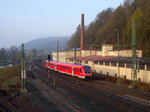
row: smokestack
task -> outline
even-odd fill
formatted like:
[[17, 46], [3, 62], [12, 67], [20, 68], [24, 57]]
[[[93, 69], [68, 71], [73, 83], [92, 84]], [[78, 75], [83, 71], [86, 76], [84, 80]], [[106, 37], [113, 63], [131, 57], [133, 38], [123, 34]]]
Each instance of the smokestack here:
[[81, 50], [84, 49], [84, 14], [82, 14], [81, 17], [81, 35], [80, 40], [81, 38], [80, 43], [80, 48]]

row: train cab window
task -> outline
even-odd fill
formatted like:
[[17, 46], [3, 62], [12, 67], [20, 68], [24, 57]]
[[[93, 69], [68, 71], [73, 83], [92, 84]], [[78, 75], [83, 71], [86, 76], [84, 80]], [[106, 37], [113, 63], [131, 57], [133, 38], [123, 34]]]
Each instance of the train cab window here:
[[75, 70], [78, 72], [78, 69]]
[[91, 74], [91, 67], [89, 66], [84, 66], [84, 70], [85, 74]]
[[82, 73], [82, 69], [80, 69], [80, 73]]
[[74, 71], [78, 72], [78, 68], [74, 68]]

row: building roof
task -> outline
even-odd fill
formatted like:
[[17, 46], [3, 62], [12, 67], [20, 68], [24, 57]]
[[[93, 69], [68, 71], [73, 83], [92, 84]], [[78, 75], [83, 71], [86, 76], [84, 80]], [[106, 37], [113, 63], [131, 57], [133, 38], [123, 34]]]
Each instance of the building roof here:
[[[114, 56], [86, 56], [84, 57], [76, 57], [76, 60], [82, 61], [86, 61], [93, 60], [93, 61], [107, 59], [116, 57]], [[75, 57], [70, 57], [66, 59], [71, 59], [75, 60]]]
[[[132, 58], [130, 57], [123, 57], [109, 56], [87, 56], [83, 57], [76, 57], [76, 60], [83, 61], [90, 61], [91, 60], [97, 62], [108, 62], [117, 63], [115, 62], [124, 63], [132, 63]], [[141, 65], [145, 65], [146, 63], [146, 65], [150, 66], [150, 58], [137, 58], [138, 63]], [[75, 57], [69, 57], [66, 59], [71, 59], [75, 60]]]
[[[119, 57], [115, 57], [113, 58], [109, 58], [101, 60], [96, 60], [94, 61], [103, 62], [111, 62], [114, 63], [112, 62], [116, 63], [114, 62], [125, 63], [132, 63], [132, 58], [130, 57], [121, 57], [117, 58]], [[140, 65], [144, 65], [145, 64], [150, 65], [150, 58], [137, 58], [137, 60]]]
[[116, 49], [112, 50], [109, 51], [132, 51], [132, 49], [121, 49], [117, 50], [119, 49]]

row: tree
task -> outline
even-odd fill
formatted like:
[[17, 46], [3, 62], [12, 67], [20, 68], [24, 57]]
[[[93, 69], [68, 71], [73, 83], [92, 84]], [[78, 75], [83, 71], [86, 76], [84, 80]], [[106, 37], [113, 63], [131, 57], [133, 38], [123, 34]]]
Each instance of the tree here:
[[[113, 10], [112, 8], [107, 8], [109, 9], [104, 10], [96, 16], [96, 17], [95, 21], [91, 22], [88, 27], [88, 41], [89, 39], [91, 43], [89, 44], [99, 43], [97, 44], [101, 43], [101, 40], [104, 38], [102, 37], [101, 37], [100, 33], [99, 33], [102, 28], [107, 22], [110, 17], [111, 17]], [[102, 38], [102, 39], [98, 39], [98, 38]], [[99, 42], [96, 41], [99, 40]]]
[[10, 57], [9, 58], [11, 59], [11, 63], [16, 64], [18, 61], [17, 57], [18, 59], [18, 54], [17, 47], [16, 46], [11, 46], [9, 50], [10, 54]]
[[[143, 50], [144, 57], [145, 56], [150, 56], [150, 45], [149, 47], [150, 39], [150, 12], [150, 0], [125, 0], [123, 4], [119, 6], [114, 10], [110, 8], [107, 9], [102, 11], [103, 12], [98, 13], [95, 19], [95, 20], [90, 23], [85, 31], [86, 37], [86, 44], [97, 44], [101, 45], [105, 40], [108, 40], [112, 42], [112, 44], [116, 44], [117, 42], [117, 38], [115, 30], [117, 29], [119, 33], [119, 38], [120, 42], [119, 44], [127, 45], [131, 45], [132, 29], [132, 21], [131, 23], [132, 18], [135, 18], [136, 24], [136, 29], [137, 45], [137, 49], [139, 49]], [[77, 29], [76, 32], [70, 37], [73, 37], [69, 40], [68, 45], [70, 48], [74, 48], [74, 43], [77, 37], [79, 39], [78, 42], [78, 47], [79, 45], [80, 41]], [[126, 47], [125, 47], [126, 50], [128, 48]], [[129, 49], [130, 47], [130, 46], [128, 47]]]
[[132, 19], [134, 18], [136, 22], [136, 31], [137, 45], [137, 49], [139, 49], [144, 50], [145, 46], [144, 41], [144, 22], [145, 18], [144, 14], [141, 9], [142, 8], [137, 8], [129, 20], [127, 26], [127, 37], [131, 39], [132, 35]]
[[77, 29], [76, 27], [76, 32], [73, 34], [72, 34], [71, 38], [67, 43], [68, 48], [67, 49], [73, 48], [77, 47], [80, 48], [80, 25], [78, 25]]

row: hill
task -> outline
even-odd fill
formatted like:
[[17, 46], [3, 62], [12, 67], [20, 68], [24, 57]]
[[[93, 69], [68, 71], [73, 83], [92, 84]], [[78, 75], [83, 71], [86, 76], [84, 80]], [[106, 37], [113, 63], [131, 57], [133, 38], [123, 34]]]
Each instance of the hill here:
[[50, 37], [46, 38], [41, 38], [29, 41], [29, 42], [24, 43], [25, 45], [25, 49], [28, 50], [35, 49], [39, 50], [44, 49], [52, 51], [52, 50], [56, 50], [57, 44], [57, 40], [59, 42], [59, 46], [60, 50], [65, 49], [67, 44], [67, 42], [69, 39], [69, 37]]

